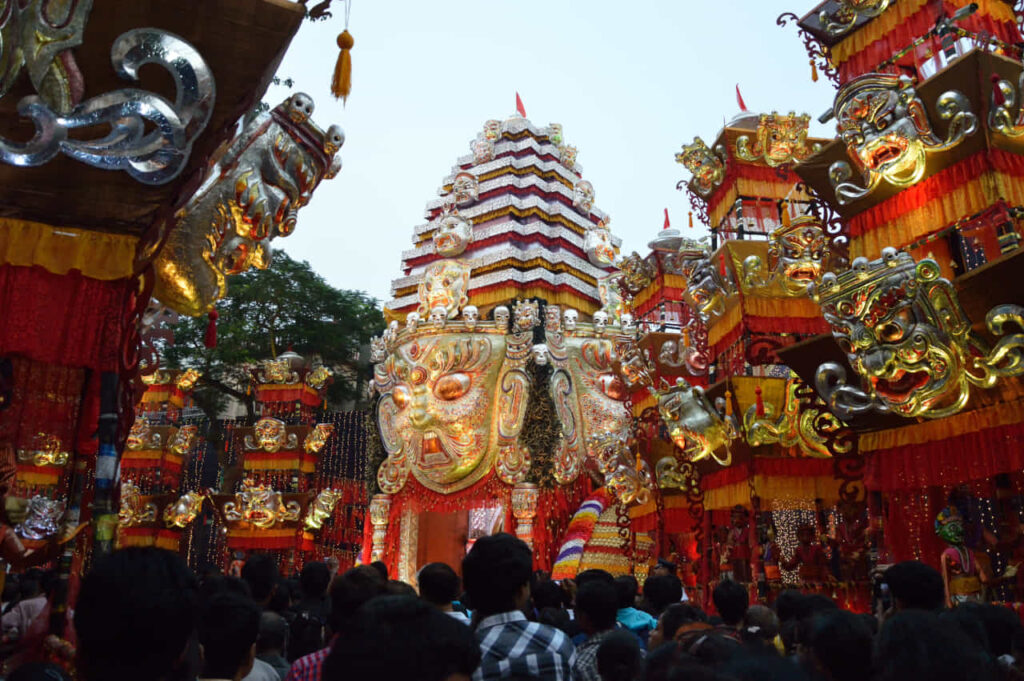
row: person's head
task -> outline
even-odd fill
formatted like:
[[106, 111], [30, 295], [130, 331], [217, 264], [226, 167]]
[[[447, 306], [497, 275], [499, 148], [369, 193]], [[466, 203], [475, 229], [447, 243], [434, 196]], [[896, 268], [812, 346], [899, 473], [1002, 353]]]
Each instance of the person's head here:
[[609, 584], [614, 584], [615, 579], [613, 575], [606, 571], [601, 569], [588, 569], [578, 573], [574, 579], [577, 587], [581, 587], [586, 584], [592, 581], [600, 581]]
[[662, 575], [648, 578], [645, 582], [643, 588], [643, 595], [649, 606], [655, 615], [660, 615], [668, 606], [681, 600], [683, 594], [681, 581], [674, 575]]
[[936, 613], [913, 609], [898, 612], [886, 619], [879, 634], [875, 652], [875, 668], [877, 681], [903, 681], [907, 679], [927, 679], [931, 681], [991, 681], [995, 678], [993, 662], [976, 643], [952, 620], [942, 621]]
[[735, 639], [726, 637], [720, 634], [710, 633], [698, 636], [688, 641], [684, 647], [684, 651], [702, 665], [710, 667], [717, 667], [737, 658], [742, 655], [742, 647]]
[[461, 580], [450, 566], [441, 562], [435, 562], [424, 566], [420, 571], [418, 576], [419, 596], [428, 603], [436, 607], [444, 607], [448, 606], [457, 599], [461, 589]]
[[942, 609], [945, 600], [944, 585], [941, 575], [933, 568], [919, 561], [905, 561], [889, 567], [883, 575], [883, 580], [888, 585], [893, 601], [893, 610], [919, 610], [936, 611]]
[[258, 637], [256, 644], [256, 651], [257, 655], [274, 653], [281, 654], [284, 650], [287, 642], [288, 632], [288, 623], [286, 619], [276, 612], [264, 611], [260, 616]]
[[735, 627], [740, 624], [749, 605], [749, 595], [746, 588], [731, 580], [723, 580], [714, 588], [712, 596], [715, 607], [727, 626]]
[[695, 623], [707, 623], [707, 615], [697, 606], [687, 603], [676, 603], [667, 607], [658, 619], [658, 623], [655, 629], [649, 634], [649, 646], [652, 650], [665, 642], [672, 641], [683, 626]]
[[791, 660], [777, 656], [773, 657], [757, 656], [741, 656], [727, 662], [718, 669], [720, 676], [715, 680], [730, 681], [812, 681], [812, 677]]
[[207, 678], [239, 680], [246, 676], [252, 668], [260, 622], [260, 609], [252, 600], [233, 593], [222, 593], [213, 595], [202, 609], [199, 621], [198, 631], [202, 654], [202, 676]]
[[803, 615], [805, 596], [802, 592], [794, 589], [787, 589], [780, 592], [773, 605], [781, 624], [801, 618]]
[[270, 600], [280, 578], [277, 565], [271, 556], [264, 554], [254, 554], [248, 558], [241, 570], [241, 577], [249, 586], [254, 601], [261, 606], [266, 605]]
[[303, 597], [307, 599], [322, 599], [326, 594], [331, 578], [332, 574], [326, 563], [317, 561], [309, 562], [304, 565], [300, 574], [300, 584]]
[[829, 681], [861, 681], [872, 677], [871, 660], [873, 645], [872, 633], [862, 618], [856, 614], [836, 609], [828, 612], [821, 613], [813, 617], [804, 650], [810, 667], [817, 670]]
[[[956, 619], [961, 623], [961, 627], [973, 638], [983, 642], [984, 646], [995, 659], [1004, 655], [1013, 655], [1013, 641], [1018, 631], [1022, 630], [1022, 625], [1017, 615], [1008, 608], [991, 604], [975, 603], [965, 603], [956, 607], [952, 612], [957, 615]], [[966, 619], [976, 623], [984, 638], [971, 633], [964, 623]]]
[[20, 598], [23, 600], [36, 597], [42, 594], [42, 586], [40, 580], [36, 577], [29, 577], [27, 576], [20, 581]]
[[628, 608], [634, 606], [639, 587], [638, 582], [635, 577], [628, 575], [616, 577], [614, 581], [618, 600], [618, 608]]
[[342, 631], [360, 607], [371, 599], [385, 594], [387, 589], [387, 582], [381, 578], [380, 573], [371, 566], [358, 566], [348, 570], [332, 582], [329, 594], [331, 602], [331, 609], [329, 623], [333, 632], [338, 633]]
[[601, 681], [633, 681], [639, 677], [642, 670], [643, 656], [636, 636], [627, 630], [618, 630], [609, 634], [600, 644], [597, 651], [597, 668]]
[[386, 582], [390, 579], [387, 566], [383, 561], [378, 560], [370, 563], [369, 566], [376, 570], [383, 580]]
[[675, 563], [665, 558], [659, 558], [656, 564], [650, 572], [650, 576], [655, 576], [676, 575], [676, 571], [677, 567]]
[[180, 556], [162, 549], [134, 547], [120, 550], [100, 559], [82, 581], [74, 613], [74, 625], [78, 643], [76, 665], [82, 681], [158, 681], [167, 678], [181, 660], [187, 644], [195, 629], [197, 605], [197, 587], [195, 579]]
[[225, 593], [233, 593], [247, 598], [251, 598], [251, 591], [247, 583], [238, 578], [225, 576], [216, 576], [207, 579], [200, 584], [199, 591], [199, 596], [200, 602], [205, 603], [216, 594]]
[[480, 648], [471, 629], [419, 599], [401, 596], [386, 596], [372, 601], [360, 609], [346, 635], [338, 638], [324, 664], [323, 681], [345, 681], [349, 679], [373, 679], [381, 681], [404, 681], [411, 678], [420, 681], [468, 681], [480, 662]]
[[561, 609], [568, 603], [568, 596], [561, 585], [551, 580], [539, 581], [532, 589], [532, 598], [535, 608], [539, 611], [546, 609]]
[[592, 634], [611, 629], [615, 626], [618, 607], [617, 593], [614, 585], [601, 580], [592, 580], [579, 587], [576, 597], [576, 605], [575, 612], [584, 633]]
[[743, 619], [742, 628], [745, 635], [753, 636], [770, 642], [779, 634], [780, 628], [779, 619], [775, 612], [766, 606], [760, 605], [753, 605], [748, 608]]
[[480, 615], [485, 616], [521, 609], [527, 602], [532, 571], [532, 551], [523, 541], [509, 534], [501, 533], [479, 538], [462, 562], [463, 583], [474, 608]]

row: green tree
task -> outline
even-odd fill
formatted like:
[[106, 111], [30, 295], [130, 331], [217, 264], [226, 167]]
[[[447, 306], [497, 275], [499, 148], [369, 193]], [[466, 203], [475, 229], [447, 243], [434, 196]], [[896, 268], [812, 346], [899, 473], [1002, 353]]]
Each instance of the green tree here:
[[335, 371], [334, 381], [328, 390], [327, 403], [336, 405], [348, 400], [362, 401], [372, 370], [366, 357], [369, 339], [384, 329], [384, 319], [376, 300], [361, 292], [334, 289], [306, 263], [294, 260], [282, 251], [275, 251], [270, 268], [264, 271], [252, 270], [230, 278], [227, 297], [218, 302], [217, 345], [211, 350], [204, 346], [207, 318], [185, 318], [174, 328], [175, 344], [162, 349], [165, 365], [171, 368], [195, 367], [203, 372], [193, 395], [198, 406], [212, 418], [216, 417], [230, 397], [239, 399], [246, 405], [250, 418], [254, 418], [254, 395], [247, 394], [247, 364], [274, 357], [290, 349], [309, 359], [319, 355], [325, 365]]

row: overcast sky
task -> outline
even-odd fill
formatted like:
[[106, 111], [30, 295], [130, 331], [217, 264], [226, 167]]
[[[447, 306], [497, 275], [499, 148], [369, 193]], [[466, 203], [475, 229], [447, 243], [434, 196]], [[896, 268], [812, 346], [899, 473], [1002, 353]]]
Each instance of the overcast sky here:
[[[294, 90], [308, 92], [316, 102], [315, 118], [323, 127], [340, 122], [346, 133], [341, 174], [320, 186], [310, 204], [300, 212], [296, 233], [273, 244], [308, 262], [335, 287], [365, 291], [384, 303], [390, 298], [390, 280], [399, 274], [400, 252], [410, 247], [414, 226], [422, 222], [426, 202], [435, 196], [443, 178], [488, 118], [504, 119], [515, 112], [515, 91], [520, 92], [529, 119], [536, 124], [562, 123], [566, 143], [578, 147], [583, 176], [594, 184], [597, 206], [612, 215], [611, 230], [623, 239], [623, 251], [646, 253], [646, 244], [663, 225], [663, 209], [668, 207], [674, 227], [686, 228], [688, 197], [674, 186], [690, 174], [673, 159], [681, 144], [700, 134], [709, 144], [724, 122], [739, 111], [734, 93], [737, 82], [750, 111], [810, 112], [813, 135], [833, 136], [833, 130], [817, 124], [815, 117], [830, 106], [835, 91], [824, 77], [812, 84], [807, 56], [794, 26], [776, 27], [776, 16], [788, 10], [802, 16], [814, 3], [795, 0], [634, 0], [630, 2], [549, 0], [352, 0], [350, 31], [353, 36], [353, 90], [346, 107], [330, 96], [329, 85], [337, 53], [335, 38], [344, 26], [340, 0], [334, 0], [339, 9], [329, 21], [303, 24], [277, 75], [295, 80]], [[273, 86], [267, 98], [273, 104], [289, 95], [288, 89]]]

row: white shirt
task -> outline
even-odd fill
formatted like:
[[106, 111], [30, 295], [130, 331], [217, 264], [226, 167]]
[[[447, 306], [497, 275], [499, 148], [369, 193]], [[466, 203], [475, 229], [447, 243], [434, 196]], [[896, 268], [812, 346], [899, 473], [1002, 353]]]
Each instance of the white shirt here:
[[244, 677], [242, 681], [280, 681], [280, 677], [276, 670], [271, 665], [264, 661], [257, 658], [253, 660], [253, 665], [252, 669], [248, 675]]

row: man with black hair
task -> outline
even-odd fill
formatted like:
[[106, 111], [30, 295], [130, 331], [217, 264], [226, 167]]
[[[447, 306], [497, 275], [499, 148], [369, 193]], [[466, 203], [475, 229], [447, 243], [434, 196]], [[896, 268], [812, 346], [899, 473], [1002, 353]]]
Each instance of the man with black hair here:
[[681, 601], [683, 592], [682, 584], [678, 576], [664, 574], [651, 577], [646, 580], [643, 589], [645, 607], [653, 616], [658, 617], [670, 605]]
[[743, 586], [731, 580], [723, 580], [713, 590], [712, 597], [715, 607], [722, 619], [724, 626], [718, 628], [718, 633], [739, 640], [738, 629], [749, 606], [749, 594]]
[[327, 566], [324, 562], [312, 561], [303, 566], [299, 581], [302, 598], [292, 607], [293, 616], [290, 625], [290, 655], [293, 660], [315, 652], [323, 648], [325, 644], [325, 629], [330, 612], [330, 604], [327, 598], [327, 591], [331, 576]]
[[74, 614], [74, 622], [77, 639], [76, 668], [80, 681], [167, 681], [183, 661], [186, 648], [195, 630], [197, 584], [181, 556], [162, 549], [133, 547], [120, 550], [99, 560], [82, 581]]
[[564, 633], [550, 626], [528, 621], [522, 611], [529, 601], [532, 570], [532, 552], [523, 541], [505, 532], [478, 539], [463, 561], [462, 568], [464, 584], [475, 610], [476, 636], [483, 657], [480, 666], [473, 676], [474, 681], [493, 681], [499, 679], [544, 679], [550, 681], [569, 680], [575, 659], [575, 651], [571, 641]]
[[888, 585], [892, 598], [892, 607], [893, 611], [912, 610], [938, 611], [942, 609], [945, 603], [945, 588], [940, 573], [933, 568], [919, 561], [904, 561], [891, 566], [883, 573], [883, 581]]
[[610, 631], [597, 650], [597, 667], [601, 681], [633, 681], [641, 677], [643, 670], [643, 664], [644, 656], [635, 636], [630, 635], [626, 630]]
[[575, 662], [573, 666], [573, 676], [576, 681], [600, 681], [597, 666], [597, 653], [601, 644], [616, 627], [616, 614], [618, 610], [618, 596], [614, 585], [601, 580], [591, 580], [580, 587], [576, 597], [576, 614], [583, 632], [588, 637], [577, 649]]
[[213, 595], [202, 609], [199, 621], [198, 632], [202, 655], [202, 670], [198, 679], [210, 679], [240, 681], [248, 676], [253, 669], [260, 619], [260, 609], [249, 599], [232, 592], [224, 592]]
[[707, 615], [698, 607], [688, 603], [675, 603], [666, 608], [658, 620], [656, 627], [650, 634], [648, 647], [652, 650], [660, 646], [664, 643], [679, 640], [684, 641], [686, 640], [682, 635], [698, 632], [702, 635], [712, 628], [708, 621]]
[[266, 663], [272, 667], [281, 681], [285, 678], [290, 668], [289, 664], [284, 655], [288, 638], [288, 622], [276, 612], [264, 611], [260, 618], [259, 634], [257, 639], [256, 658]]
[[375, 599], [361, 609], [344, 635], [338, 638], [324, 665], [324, 681], [347, 681], [352, 678], [377, 681], [468, 681], [479, 663], [481, 653], [472, 631], [420, 599], [404, 596], [388, 596]]
[[369, 566], [376, 570], [383, 580], [384, 582], [388, 582], [390, 578], [388, 569], [386, 564], [381, 560], [370, 562]]
[[618, 605], [616, 620], [620, 625], [634, 633], [637, 637], [641, 648], [645, 649], [650, 632], [657, 626], [657, 619], [648, 613], [634, 607], [639, 588], [636, 577], [625, 575], [615, 578], [614, 583], [617, 595]]
[[423, 566], [418, 575], [419, 595], [423, 600], [456, 620], [468, 625], [470, 620], [464, 613], [454, 610], [453, 603], [457, 599], [461, 589], [461, 580], [452, 568], [444, 563], [436, 562]]
[[[350, 569], [332, 582], [330, 589], [331, 612], [328, 622], [331, 631], [336, 637], [346, 631], [359, 608], [372, 599], [386, 593], [387, 583], [372, 566], [358, 566]], [[308, 655], [298, 658], [293, 664], [284, 681], [318, 681], [322, 678], [323, 664], [330, 651], [329, 646]]]
[[859, 615], [837, 609], [814, 616], [809, 625], [809, 634], [803, 650], [805, 667], [817, 672], [830, 681], [861, 681], [872, 677], [873, 634]]
[[269, 555], [263, 554], [254, 554], [248, 558], [241, 570], [240, 578], [248, 584], [254, 601], [262, 608], [265, 608], [270, 601], [277, 587], [280, 576], [277, 565]]

